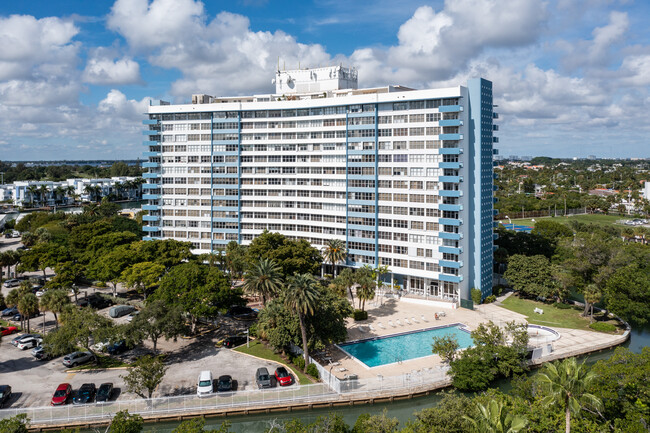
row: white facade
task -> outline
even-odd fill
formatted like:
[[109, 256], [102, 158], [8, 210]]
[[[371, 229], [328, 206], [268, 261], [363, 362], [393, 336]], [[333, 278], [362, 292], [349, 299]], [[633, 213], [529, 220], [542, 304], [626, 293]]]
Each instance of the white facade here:
[[491, 82], [473, 79], [467, 87], [412, 91], [397, 86], [374, 89], [335, 89], [324, 94], [299, 95], [296, 99], [275, 98], [279, 96], [195, 99], [195, 104], [150, 106], [146, 132], [147, 174], [143, 199], [149, 199], [145, 239], [174, 239], [192, 242], [196, 253], [209, 252], [231, 241], [247, 244], [265, 230], [280, 232], [292, 239], [304, 239], [320, 249], [328, 239], [344, 239], [349, 252], [348, 266], [387, 265], [401, 286], [428, 297], [448, 299], [469, 298], [469, 287], [477, 287], [490, 295], [492, 277], [492, 118]]

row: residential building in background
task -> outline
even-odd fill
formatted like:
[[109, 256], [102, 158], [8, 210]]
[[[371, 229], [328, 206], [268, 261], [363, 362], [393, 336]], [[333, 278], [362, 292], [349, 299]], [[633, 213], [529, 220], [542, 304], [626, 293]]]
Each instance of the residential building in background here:
[[196, 254], [214, 251], [231, 241], [247, 244], [265, 230], [304, 240], [321, 249], [329, 238], [345, 240], [348, 250], [348, 267], [388, 265], [392, 281], [416, 296], [453, 301], [470, 298], [470, 287], [480, 288], [485, 296], [491, 294], [493, 239], [493, 145], [496, 141], [491, 81], [473, 78], [467, 85], [441, 89], [415, 90], [399, 86], [358, 89], [356, 69], [335, 67], [276, 72], [276, 94], [233, 97], [192, 96], [192, 104], [174, 105], [164, 102], [149, 107], [145, 132], [146, 182], [143, 187], [149, 215], [144, 216], [146, 239], [173, 239], [192, 242]]

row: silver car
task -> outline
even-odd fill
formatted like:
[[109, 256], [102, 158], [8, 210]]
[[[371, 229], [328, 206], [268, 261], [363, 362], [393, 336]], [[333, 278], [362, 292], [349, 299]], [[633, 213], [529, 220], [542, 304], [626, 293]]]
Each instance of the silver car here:
[[89, 352], [81, 352], [77, 351], [79, 352], [74, 352], [65, 356], [64, 357], [62, 362], [64, 366], [69, 367], [73, 367], [87, 363], [95, 360], [95, 356]]

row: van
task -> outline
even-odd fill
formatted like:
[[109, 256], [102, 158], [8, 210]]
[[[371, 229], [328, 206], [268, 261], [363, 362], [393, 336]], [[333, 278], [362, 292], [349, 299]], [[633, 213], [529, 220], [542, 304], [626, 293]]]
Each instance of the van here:
[[213, 381], [211, 371], [201, 371], [198, 377], [197, 392], [197, 397], [204, 397], [208, 396], [213, 393]]
[[118, 305], [111, 308], [110, 308], [109, 312], [109, 316], [112, 318], [118, 318], [129, 314], [135, 310], [135, 307], [127, 305]]
[[10, 288], [20, 286], [21, 281], [17, 279], [9, 279], [4, 282], [4, 287], [6, 288]]

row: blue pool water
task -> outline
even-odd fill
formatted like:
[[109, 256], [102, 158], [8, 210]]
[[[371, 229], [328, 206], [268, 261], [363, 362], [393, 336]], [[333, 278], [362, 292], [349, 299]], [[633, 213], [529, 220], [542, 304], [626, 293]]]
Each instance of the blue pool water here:
[[462, 329], [460, 324], [415, 331], [382, 337], [360, 340], [347, 343], [339, 344], [340, 348], [369, 367], [373, 367], [432, 355], [432, 348], [433, 338], [450, 335], [456, 337], [461, 349], [472, 346], [473, 342], [469, 332]]

